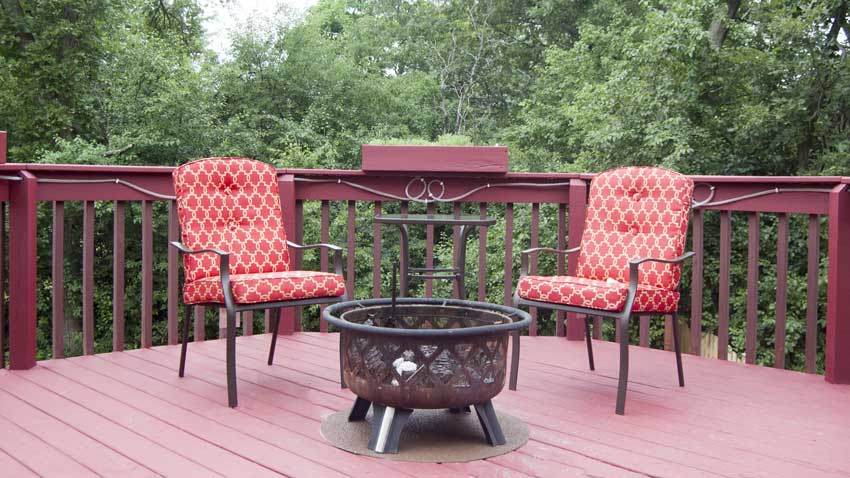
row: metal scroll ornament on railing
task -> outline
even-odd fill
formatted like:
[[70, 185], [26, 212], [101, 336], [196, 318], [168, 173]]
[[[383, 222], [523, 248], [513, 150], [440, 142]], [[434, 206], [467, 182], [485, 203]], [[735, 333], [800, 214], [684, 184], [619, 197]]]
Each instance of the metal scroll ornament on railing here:
[[[480, 191], [491, 188], [512, 188], [520, 187], [533, 188], [548, 188], [569, 186], [570, 182], [548, 183], [489, 183], [476, 187], [456, 196], [445, 198], [446, 188], [445, 183], [438, 179], [426, 179], [422, 177], [415, 177], [408, 182], [404, 189], [404, 196], [400, 196], [339, 178], [335, 179], [323, 179], [295, 178], [295, 181], [317, 183], [334, 183], [341, 184], [373, 194], [398, 201], [407, 201], [425, 204], [437, 202], [449, 203], [462, 200]], [[421, 190], [414, 194], [411, 189], [415, 191], [421, 186]]]
[[700, 201], [692, 200], [692, 208], [716, 207], [731, 204], [737, 202], [753, 199], [774, 194], [789, 193], [795, 192], [798, 193], [829, 193], [833, 191], [828, 188], [783, 188], [777, 187], [757, 192], [716, 201], [713, 201], [715, 195], [716, 189], [714, 185], [703, 183], [697, 183], [694, 189], [704, 187], [709, 189], [709, 193], [706, 199]]

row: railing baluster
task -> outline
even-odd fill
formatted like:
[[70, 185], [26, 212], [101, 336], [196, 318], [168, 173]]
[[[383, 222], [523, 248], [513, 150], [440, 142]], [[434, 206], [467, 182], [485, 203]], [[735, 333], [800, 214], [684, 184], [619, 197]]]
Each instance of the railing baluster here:
[[[664, 338], [663, 349], [667, 351], [673, 351], [673, 338], [672, 319], [672, 315], [668, 314], [663, 315], [664, 321]], [[679, 329], [680, 335], [676, 338], [680, 339], [682, 338], [681, 333], [681, 329]]]
[[[426, 268], [434, 268], [434, 256], [435, 226], [430, 224], [426, 226]], [[425, 280], [425, 297], [432, 297], [433, 293], [433, 280], [429, 278]], [[426, 209], [427, 214], [435, 214], [436, 205], [432, 202], [427, 204]]]
[[64, 358], [64, 353], [65, 314], [64, 307], [65, 298], [64, 279], [64, 203], [60, 201], [53, 202], [52, 261], [52, 358]]
[[86, 356], [94, 353], [94, 238], [94, 228], [95, 210], [93, 201], [85, 201], [83, 215], [83, 244], [82, 301], [83, 305], [82, 310], [83, 352]]
[[348, 201], [347, 226], [347, 243], [348, 247], [347, 256], [346, 285], [350, 298], [355, 298], [355, 248], [356, 226], [356, 203], [353, 199]]
[[[487, 236], [488, 226], [483, 226], [479, 228], [479, 246], [478, 269], [478, 290], [477, 299], [482, 302], [486, 300], [486, 287], [487, 269], [486, 265], [487, 253]], [[482, 218], [487, 217], [488, 204], [483, 202], [479, 204], [479, 213]]]
[[[303, 201], [297, 200], [295, 203], [295, 242], [299, 244], [304, 244], [304, 240], [303, 233], [304, 229], [303, 224]], [[301, 331], [302, 327], [303, 307], [299, 306], [294, 308], [294, 331]], [[294, 265], [297, 270], [303, 270], [303, 252], [298, 250], [295, 254], [295, 260]]]
[[[460, 247], [465, 247], [465, 244], [461, 245], [460, 242], [460, 226], [453, 226], [453, 264], [457, 266], [460, 255]], [[452, 281], [453, 286], [454, 296], [466, 301], [466, 297], [460, 297], [460, 290], [458, 285], [458, 281]], [[453, 204], [453, 214], [456, 218], [461, 216], [461, 205], [458, 201]], [[461, 278], [463, 281], [465, 278]]]
[[120, 201], [115, 201], [113, 215], [113, 351], [123, 351], [125, 342], [124, 333], [125, 322], [124, 317], [124, 307], [125, 285], [124, 279], [125, 269], [125, 203]]
[[[399, 277], [399, 290], [408, 290], [409, 295], [409, 290], [410, 284], [406, 277], [402, 273], [402, 277]], [[401, 253], [401, 243], [400, 245], [400, 270], [406, 270], [409, 266], [408, 262], [409, 258], [405, 257], [405, 254]], [[408, 214], [409, 210], [409, 205], [408, 201], [402, 201], [400, 204], [400, 214]]]
[[749, 214], [748, 221], [748, 268], [747, 291], [747, 316], [745, 344], [745, 349], [746, 363], [752, 364], [756, 363], [757, 353], [758, 309], [759, 281], [759, 272], [760, 222], [759, 213], [755, 212]]
[[205, 341], [205, 327], [206, 311], [206, 307], [202, 306], [194, 306], [194, 334], [193, 341]]
[[141, 202], [142, 226], [142, 256], [141, 261], [142, 275], [141, 290], [142, 288], [141, 301], [141, 347], [146, 348], [152, 346], [153, 281], [152, 267], [153, 269], [153, 233], [152, 229], [153, 221], [153, 205], [152, 201], [145, 200]]
[[788, 214], [779, 214], [778, 232], [777, 235], [777, 281], [776, 304], [775, 339], [775, 357], [774, 368], [785, 369], [785, 349], [786, 327], [787, 301], [788, 248]]
[[[557, 230], [557, 248], [561, 250], [566, 249], [566, 204], [562, 203], [558, 205]], [[560, 337], [565, 335], [565, 313], [561, 311], [555, 312], [556, 324], [556, 328], [555, 335]], [[566, 258], [562, 255], [558, 254], [557, 261], [557, 275], [565, 275]]]
[[243, 335], [248, 336], [253, 335], [253, 315], [254, 315], [252, 311], [245, 311], [241, 313], [241, 317], [243, 329]]
[[691, 353], [695, 355], [700, 355], [702, 310], [703, 298], [703, 212], [700, 208], [693, 211], [692, 226], [692, 238], [693, 250], [695, 254], [693, 257], [691, 292], [692, 297], [691, 302]]
[[[325, 200], [321, 202], [321, 214], [320, 236], [321, 243], [330, 243], [329, 234], [330, 215], [329, 210], [330, 205], [329, 201]], [[328, 251], [324, 248], [320, 250], [320, 270], [327, 272], [329, 269], [328, 260]], [[320, 306], [320, 332], [324, 333], [328, 331], [328, 323], [322, 318], [322, 312], [326, 306]], [[269, 331], [269, 326], [270, 314], [267, 310], [265, 317], [266, 317], [266, 331]]]
[[504, 305], [512, 305], [513, 290], [512, 281], [513, 253], [513, 203], [506, 203], [505, 208], [505, 248], [504, 271]]
[[[533, 203], [531, 213], [531, 222], [530, 245], [531, 248], [535, 248], [539, 246], [539, 203]], [[532, 337], [537, 335], [538, 317], [538, 311], [536, 307], [530, 307], [529, 310], [532, 320], [529, 329], [529, 333]], [[530, 265], [529, 272], [532, 276], [537, 274], [538, 258], [538, 254], [534, 254], [530, 259]]]
[[731, 211], [720, 211], [720, 246], [718, 304], [718, 328], [717, 335], [718, 339], [717, 352], [717, 358], [723, 360], [727, 360], [728, 354], [729, 332], [729, 316], [730, 282], [731, 240]]
[[639, 315], [639, 345], [642, 347], [649, 347], [650, 317], [651, 316], [644, 314]]
[[[179, 272], [177, 249], [168, 245], [167, 250], [167, 338], [169, 345], [178, 344], [179, 301], [178, 298], [179, 282], [178, 278]], [[177, 213], [176, 202], [170, 201], [168, 204], [168, 242], [179, 240], [179, 227]]]
[[815, 373], [817, 369], [816, 365], [817, 347], [819, 283], [820, 232], [820, 223], [818, 215], [812, 213], [809, 217], [808, 228], [808, 253], [807, 276], [807, 302], [806, 325], [805, 355], [806, 371], [810, 373]]
[[[381, 252], [382, 246], [382, 228], [380, 224], [373, 222], [373, 249], [372, 253], [373, 257], [373, 281], [372, 294], [374, 298], [379, 298], [381, 295], [381, 264], [382, 256]], [[374, 215], [379, 215], [382, 211], [382, 205], [381, 201], [374, 201]]]

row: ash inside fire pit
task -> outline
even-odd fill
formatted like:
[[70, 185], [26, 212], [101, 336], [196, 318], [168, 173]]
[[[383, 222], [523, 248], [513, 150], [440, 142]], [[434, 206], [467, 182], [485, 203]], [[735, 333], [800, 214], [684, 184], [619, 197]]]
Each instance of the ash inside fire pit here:
[[504, 438], [491, 402], [505, 384], [509, 335], [527, 326], [530, 321], [528, 314], [513, 308], [484, 303], [444, 299], [376, 299], [336, 304], [325, 309], [324, 318], [341, 330], [340, 345], [343, 378], [358, 398], [350, 415], [349, 420], [363, 420], [370, 406], [374, 406], [373, 434], [369, 447], [379, 453], [397, 451], [400, 431], [413, 409], [450, 409], [456, 411], [475, 409], [490, 445], [504, 444]]

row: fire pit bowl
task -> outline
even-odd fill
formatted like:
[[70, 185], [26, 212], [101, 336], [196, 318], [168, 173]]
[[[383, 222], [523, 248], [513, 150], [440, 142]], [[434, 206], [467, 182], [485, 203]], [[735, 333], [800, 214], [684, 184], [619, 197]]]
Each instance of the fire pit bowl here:
[[487, 303], [447, 299], [400, 298], [396, 300], [380, 299], [343, 302], [326, 307], [323, 318], [341, 330], [340, 347], [343, 380], [358, 398], [349, 417], [351, 421], [364, 419], [370, 406], [374, 406], [373, 433], [370, 448], [379, 453], [397, 451], [397, 443], [393, 443], [392, 434], [398, 435], [412, 409], [449, 409], [455, 412], [468, 411], [470, 406], [475, 407], [489, 443], [496, 445], [504, 442], [490, 400], [502, 390], [505, 382], [509, 336], [528, 326], [531, 320], [528, 314], [518, 309]]

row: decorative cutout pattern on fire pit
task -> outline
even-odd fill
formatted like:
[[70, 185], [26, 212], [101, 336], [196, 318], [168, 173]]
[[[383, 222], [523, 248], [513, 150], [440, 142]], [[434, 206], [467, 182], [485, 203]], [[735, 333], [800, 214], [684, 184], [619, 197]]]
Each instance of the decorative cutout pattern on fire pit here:
[[[494, 396], [504, 386], [508, 341], [507, 334], [492, 334], [454, 337], [448, 334], [438, 337], [400, 337], [393, 341], [387, 341], [385, 336], [351, 331], [342, 337], [344, 368], [348, 385], [359, 396], [392, 406], [396, 405], [417, 408], [435, 408], [449, 406], [461, 406], [479, 402], [484, 395]], [[395, 318], [382, 317], [381, 311], [355, 309], [345, 314], [345, 319], [349, 322], [405, 329], [458, 329], [500, 323], [500, 315], [489, 313], [485, 316], [473, 310], [454, 307], [399, 306]]]

